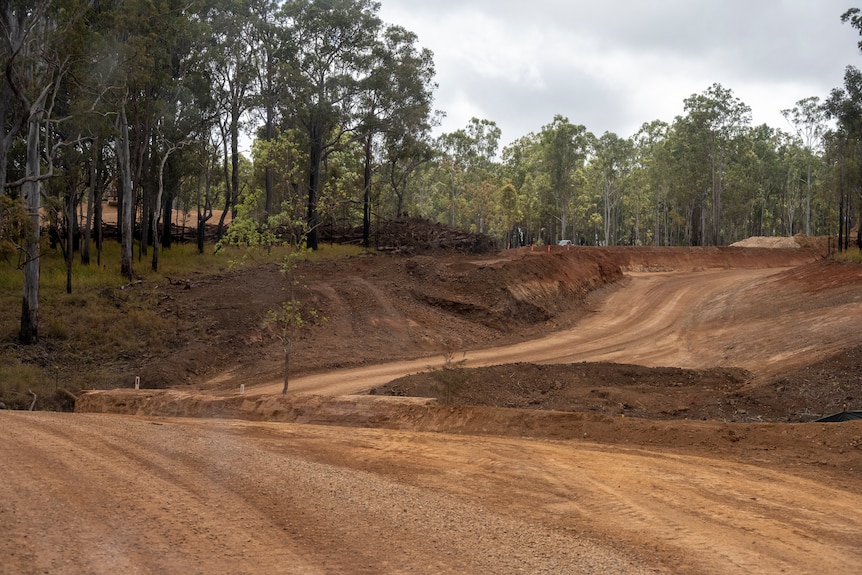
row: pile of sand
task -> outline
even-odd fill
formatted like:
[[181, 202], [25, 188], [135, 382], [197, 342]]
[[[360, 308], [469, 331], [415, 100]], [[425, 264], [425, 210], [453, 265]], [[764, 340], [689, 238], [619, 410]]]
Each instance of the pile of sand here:
[[794, 237], [779, 237], [781, 236], [772, 237], [756, 236], [731, 244], [732, 247], [761, 248], [786, 249], [797, 249], [801, 247]]

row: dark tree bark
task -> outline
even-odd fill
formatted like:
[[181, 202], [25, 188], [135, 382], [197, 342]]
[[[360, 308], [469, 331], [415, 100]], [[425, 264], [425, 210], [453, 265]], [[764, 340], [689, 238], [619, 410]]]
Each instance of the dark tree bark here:
[[31, 116], [28, 129], [26, 170], [26, 174], [29, 179], [24, 185], [24, 192], [26, 205], [32, 228], [25, 241], [24, 288], [19, 336], [19, 340], [25, 344], [35, 344], [38, 339], [39, 281], [40, 271], [40, 260], [41, 196], [39, 180], [40, 170], [39, 137], [39, 116]]

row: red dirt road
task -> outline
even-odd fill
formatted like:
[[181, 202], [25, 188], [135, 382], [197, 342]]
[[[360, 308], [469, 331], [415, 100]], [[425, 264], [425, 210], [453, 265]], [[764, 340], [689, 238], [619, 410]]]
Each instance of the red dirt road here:
[[556, 441], [285, 424], [177, 419], [154, 419], [109, 415], [0, 412], [4, 469], [0, 490], [0, 573], [283, 573], [287, 574], [442, 573], [689, 573], [738, 574], [860, 572], [862, 565], [858, 536], [862, 530], [860, 482], [833, 470], [819, 476], [792, 462], [776, 462], [765, 451], [761, 462], [714, 458], [677, 450], [607, 446], [584, 441]]
[[[787, 286], [780, 281], [783, 269], [737, 269], [679, 273], [630, 273], [627, 285], [614, 291], [603, 301], [594, 301], [594, 311], [573, 328], [530, 341], [458, 354], [452, 358], [468, 368], [519, 362], [546, 363], [607, 362], [703, 369], [721, 366], [740, 367], [762, 376], [772, 373], [776, 368], [810, 363], [847, 345], [847, 334], [854, 331], [862, 314], [862, 298], [852, 297], [845, 302], [819, 301], [816, 295], [805, 298], [806, 305], [800, 305], [799, 286]], [[290, 389], [297, 392], [330, 395], [360, 393], [404, 375], [441, 367], [444, 363], [443, 356], [339, 370], [291, 379]], [[283, 386], [282, 380], [253, 388], [254, 393], [279, 393]]]

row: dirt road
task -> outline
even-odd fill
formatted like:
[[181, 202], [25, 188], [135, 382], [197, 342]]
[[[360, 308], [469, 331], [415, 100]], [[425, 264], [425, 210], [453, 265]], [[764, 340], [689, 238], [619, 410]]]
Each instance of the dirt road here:
[[[804, 306], [799, 305], [798, 296], [783, 298], [783, 294], [794, 290], [777, 281], [783, 270], [774, 268], [717, 270], [688, 273], [630, 273], [626, 284], [601, 301], [594, 302], [594, 312], [571, 329], [554, 333], [532, 341], [456, 354], [452, 359], [468, 368], [519, 362], [544, 363], [567, 363], [604, 361], [649, 366], [670, 366], [687, 368], [740, 367], [760, 375], [769, 375], [777, 364], [784, 368], [795, 363], [805, 363], [826, 355], [846, 344], [846, 334], [852, 332], [862, 312], [862, 301], [852, 300], [843, 305], [819, 305], [816, 294], [808, 297]], [[297, 392], [338, 395], [362, 392], [401, 376], [443, 366], [444, 358], [440, 356], [341, 370], [291, 379], [290, 389]], [[278, 393], [284, 385], [280, 380], [253, 388], [255, 393]], [[791, 330], [795, 337], [786, 337]]]
[[[706, 421], [660, 421], [567, 414], [565, 440], [519, 437], [530, 424], [509, 409], [505, 434], [481, 429], [503, 410], [442, 407], [453, 419], [469, 413], [476, 435], [389, 429], [119, 415], [0, 412], [0, 574], [226, 573], [343, 574], [499, 574], [662, 573], [749, 574], [861, 572], [862, 424], [735, 424]], [[591, 302], [593, 311], [574, 328], [527, 343], [466, 353], [467, 366], [517, 361], [554, 363], [596, 360], [688, 367], [741, 366], [764, 378], [779, 366], [810, 363], [847, 343], [862, 315], [862, 294], [855, 274], [842, 287], [816, 267], [797, 277], [775, 268], [629, 275], [624, 285]], [[292, 390], [339, 395], [364, 390], [407, 372], [429, 369], [440, 356], [292, 380]], [[280, 391], [279, 381], [252, 391]]]
[[584, 441], [559, 442], [300, 425], [178, 419], [151, 419], [105, 415], [0, 412], [2, 476], [0, 483], [0, 573], [270, 573], [301, 574], [430, 573], [693, 573], [736, 574], [854, 572], [862, 571], [860, 492], [855, 484], [786, 471], [774, 464], [755, 465], [658, 450], [602, 446]]

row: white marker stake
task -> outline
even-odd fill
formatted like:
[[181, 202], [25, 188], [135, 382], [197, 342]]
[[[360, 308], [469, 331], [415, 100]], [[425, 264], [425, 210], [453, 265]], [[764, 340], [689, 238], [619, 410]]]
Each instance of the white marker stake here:
[[240, 387], [240, 393], [243, 394], [244, 394], [245, 391], [244, 386], [245, 388], [244, 384], [241, 384]]
[[141, 377], [137, 376], [135, 378], [135, 389], [138, 390], [140, 389], [140, 378]]

